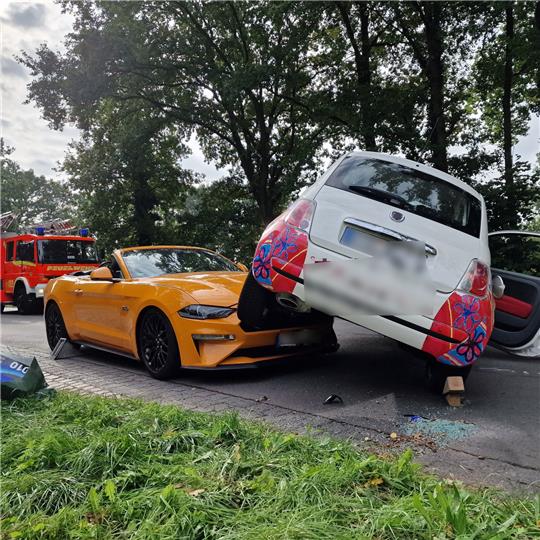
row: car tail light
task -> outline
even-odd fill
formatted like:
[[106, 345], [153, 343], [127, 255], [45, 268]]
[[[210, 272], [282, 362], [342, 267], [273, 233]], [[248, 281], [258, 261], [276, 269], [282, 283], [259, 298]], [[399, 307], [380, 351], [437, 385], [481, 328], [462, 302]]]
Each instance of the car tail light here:
[[307, 199], [299, 199], [285, 212], [284, 221], [289, 225], [305, 232], [309, 232], [315, 208], [315, 202]]
[[460, 282], [458, 289], [464, 292], [466, 292], [482, 298], [486, 296], [488, 292], [490, 283], [490, 271], [487, 265], [475, 259], [470, 264], [466, 272]]

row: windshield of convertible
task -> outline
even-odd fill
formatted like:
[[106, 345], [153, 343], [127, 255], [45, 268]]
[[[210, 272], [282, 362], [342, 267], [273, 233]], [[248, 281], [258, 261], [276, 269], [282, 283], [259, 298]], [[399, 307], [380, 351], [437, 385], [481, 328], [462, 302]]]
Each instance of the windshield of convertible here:
[[344, 159], [327, 181], [326, 185], [350, 192], [399, 208], [479, 238], [481, 223], [481, 204], [478, 198], [447, 181], [400, 164], [376, 159], [351, 156]]
[[224, 271], [240, 271], [236, 265], [224, 257], [212, 252], [203, 249], [177, 248], [160, 248], [156, 249], [132, 250], [123, 252], [122, 256], [131, 276], [137, 278], [153, 277], [167, 274]]

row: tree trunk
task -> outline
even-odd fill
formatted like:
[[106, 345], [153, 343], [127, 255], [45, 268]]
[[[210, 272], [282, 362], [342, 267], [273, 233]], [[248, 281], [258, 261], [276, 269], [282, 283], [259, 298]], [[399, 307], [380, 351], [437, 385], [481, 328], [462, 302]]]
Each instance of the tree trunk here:
[[250, 186], [254, 197], [257, 204], [259, 217], [261, 223], [265, 228], [276, 217], [274, 204], [271, 191], [267, 185], [267, 179], [261, 178], [260, 176], [255, 179], [248, 179], [248, 183]]
[[250, 147], [246, 149], [239, 143], [236, 148], [240, 158], [240, 166], [245, 176], [251, 193], [258, 207], [258, 216], [262, 225], [265, 227], [276, 217], [274, 204], [272, 194], [274, 190], [274, 186], [270, 181], [270, 165], [271, 159], [269, 146], [265, 143], [256, 148]]
[[365, 2], [358, 2], [357, 4], [360, 14], [360, 45], [358, 42], [351, 22], [350, 13], [350, 5], [345, 2], [336, 2], [338, 9], [354, 54], [357, 85], [361, 109], [361, 124], [360, 128], [362, 141], [366, 150], [371, 151], [377, 151], [375, 131], [373, 96], [371, 85], [371, 65], [370, 61], [371, 49], [369, 30], [369, 5]]
[[427, 60], [425, 69], [428, 80], [430, 95], [428, 106], [428, 120], [433, 162], [435, 167], [443, 171], [448, 171], [447, 140], [444, 98], [444, 66], [442, 58], [443, 44], [441, 21], [441, 5], [437, 2], [425, 2], [424, 32], [427, 48]]
[[[148, 164], [151, 159], [151, 149], [143, 142], [141, 137], [141, 143], [136, 145], [128, 151], [127, 157], [128, 169], [128, 175], [131, 179], [132, 185], [133, 217], [132, 216], [137, 245], [149, 245], [156, 241], [155, 221], [157, 216], [153, 213], [157, 203], [157, 199], [149, 184], [149, 169]], [[138, 147], [138, 153], [134, 152]], [[151, 138], [150, 133], [147, 138]]]
[[156, 203], [156, 198], [149, 188], [146, 176], [142, 174], [135, 173], [133, 180], [134, 184], [133, 195], [133, 203], [134, 207], [133, 220], [137, 244], [140, 245], [149, 245], [156, 241], [155, 234], [155, 215], [153, 211]]
[[367, 151], [377, 151], [377, 147], [375, 135], [375, 131], [373, 95], [371, 83], [371, 64], [370, 59], [371, 51], [371, 47], [369, 31], [369, 11], [368, 4], [360, 1], [359, 6], [360, 11], [361, 37], [362, 52], [360, 66], [360, 70], [358, 75], [359, 91], [364, 93], [363, 106], [363, 138]]
[[514, 25], [513, 2], [507, 2], [505, 9], [505, 55], [502, 104], [503, 112], [503, 139], [505, 188], [507, 196], [508, 206], [508, 211], [507, 218], [517, 226], [517, 216], [514, 192], [513, 162], [512, 151], [512, 98], [513, 72], [513, 56], [512, 43], [514, 36]]

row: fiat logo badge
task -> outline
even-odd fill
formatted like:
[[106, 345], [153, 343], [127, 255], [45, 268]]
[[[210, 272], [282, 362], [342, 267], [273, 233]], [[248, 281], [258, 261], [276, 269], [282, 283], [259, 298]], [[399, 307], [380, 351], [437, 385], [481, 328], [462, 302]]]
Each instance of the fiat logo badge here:
[[398, 222], [402, 222], [405, 218], [405, 216], [400, 212], [396, 211], [392, 211], [390, 215], [391, 219], [394, 221]]

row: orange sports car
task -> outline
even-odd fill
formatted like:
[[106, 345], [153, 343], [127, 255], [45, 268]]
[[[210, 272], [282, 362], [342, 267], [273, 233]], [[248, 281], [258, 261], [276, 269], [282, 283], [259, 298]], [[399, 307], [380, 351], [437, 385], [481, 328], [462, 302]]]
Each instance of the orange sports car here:
[[315, 351], [332, 351], [338, 349], [331, 319], [303, 319], [286, 313], [256, 328], [250, 328], [240, 323], [235, 309], [247, 274], [245, 267], [207, 249], [177, 246], [149, 246], [116, 250], [111, 259], [92, 271], [64, 275], [49, 282], [44, 293], [46, 330], [49, 346], [53, 349], [62, 337], [77, 345], [85, 345], [142, 360], [152, 376], [162, 379], [174, 376], [180, 367], [207, 368], [245, 365]]

